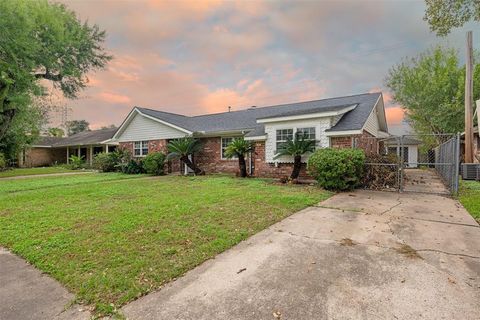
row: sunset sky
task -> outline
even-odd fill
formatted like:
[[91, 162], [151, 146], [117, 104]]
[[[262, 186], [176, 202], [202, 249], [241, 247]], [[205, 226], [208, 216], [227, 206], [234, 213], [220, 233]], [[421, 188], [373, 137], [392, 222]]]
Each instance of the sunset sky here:
[[[403, 116], [402, 110], [391, 102], [391, 96], [384, 86], [384, 80], [389, 68], [406, 56], [413, 56], [438, 43], [446, 44], [458, 48], [462, 54], [466, 29], [480, 31], [477, 24], [454, 30], [446, 39], [437, 38], [422, 19], [425, 7], [424, 1], [315, 1], [301, 2], [273, 1], [269, 2], [221, 1], [65, 1], [66, 5], [77, 12], [81, 19], [97, 24], [107, 31], [106, 49], [116, 57], [109, 64], [106, 70], [90, 74], [90, 86], [81, 95], [80, 99], [66, 103], [73, 108], [69, 119], [86, 119], [95, 128], [112, 124], [119, 125], [133, 106], [140, 106], [188, 115], [227, 111], [228, 105], [236, 110], [254, 105], [262, 106], [382, 90], [388, 108], [387, 113], [390, 129], [394, 134], [406, 128], [401, 123]], [[480, 32], [474, 33], [474, 47], [479, 47]], [[57, 121], [53, 115], [52, 126]]]

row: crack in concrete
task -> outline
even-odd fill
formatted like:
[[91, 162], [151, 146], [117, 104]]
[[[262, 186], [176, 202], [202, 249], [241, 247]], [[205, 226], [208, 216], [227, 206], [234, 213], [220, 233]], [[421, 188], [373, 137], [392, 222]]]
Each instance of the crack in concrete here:
[[402, 218], [415, 220], [431, 222], [447, 224], [463, 226], [469, 227], [480, 228], [480, 225], [475, 225], [462, 223], [443, 221], [439, 220], [427, 219], [412, 217], [397, 216], [398, 218]]
[[480, 256], [474, 256], [466, 254], [457, 253], [453, 253], [435, 249], [416, 249], [417, 252], [432, 252], [444, 254], [448, 255], [457, 256], [466, 257], [474, 259], [480, 259]]

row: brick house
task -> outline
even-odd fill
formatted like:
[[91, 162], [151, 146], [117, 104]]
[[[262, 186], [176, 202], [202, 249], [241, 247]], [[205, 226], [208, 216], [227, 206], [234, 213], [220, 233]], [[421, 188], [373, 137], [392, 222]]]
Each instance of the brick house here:
[[[317, 142], [317, 148], [331, 147], [340, 148], [360, 147], [369, 152], [377, 152], [381, 149], [377, 139], [388, 137], [388, 132], [382, 93], [367, 93], [357, 95], [264, 107], [253, 107], [243, 110], [196, 116], [188, 116], [144, 108], [134, 107], [113, 136], [112, 141], [119, 143], [119, 147], [127, 149], [136, 157], [141, 158], [150, 152], [159, 151], [165, 152], [169, 140], [190, 136], [202, 140], [203, 150], [194, 156], [193, 161], [207, 173], [235, 173], [239, 170], [237, 160], [226, 158], [224, 154], [226, 146], [235, 138], [242, 137], [254, 143], [255, 151], [248, 155], [247, 160], [248, 171], [252, 176], [271, 177], [280, 177], [290, 175], [294, 160], [290, 157], [275, 158], [276, 150], [288, 139], [292, 139], [296, 133], [306, 133]], [[188, 168], [179, 163], [171, 163], [168, 168], [169, 172], [187, 172]], [[305, 167], [300, 176], [306, 176]], [[306, 162], [308, 154], [301, 158]]]
[[98, 153], [112, 151], [117, 147], [118, 143], [110, 140], [118, 129], [114, 128], [109, 128], [98, 130], [86, 131], [75, 134], [68, 137], [40, 137], [38, 141], [20, 152], [18, 156], [17, 163], [19, 167], [31, 167], [48, 166], [58, 164], [68, 163], [70, 155], [81, 156], [88, 164], [92, 164], [93, 157]]

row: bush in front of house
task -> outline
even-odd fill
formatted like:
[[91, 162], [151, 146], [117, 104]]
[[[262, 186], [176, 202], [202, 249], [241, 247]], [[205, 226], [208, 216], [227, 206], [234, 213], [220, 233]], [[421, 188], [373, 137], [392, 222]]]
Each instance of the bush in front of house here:
[[320, 186], [328, 190], [350, 190], [360, 185], [362, 180], [365, 161], [365, 153], [360, 149], [341, 149], [326, 148], [315, 151], [309, 158], [307, 166], [309, 172], [318, 182]]
[[5, 155], [2, 153], [0, 153], [0, 171], [3, 171], [7, 169], [7, 163]]
[[103, 152], [96, 155], [93, 160], [93, 168], [103, 172], [110, 172], [119, 171], [118, 167], [117, 167], [120, 161], [120, 157], [118, 153], [117, 152], [105, 153]]
[[146, 173], [156, 175], [163, 175], [164, 173], [164, 167], [165, 163], [166, 155], [160, 152], [152, 152], [154, 153], [150, 153], [144, 158], [143, 162], [143, 166], [146, 172]]
[[143, 167], [143, 164], [141, 160], [140, 160], [131, 159], [126, 162], [120, 164], [120, 169], [122, 173], [129, 174], [138, 174], [145, 173], [145, 171]]
[[69, 165], [68, 163], [67, 167], [73, 170], [77, 170], [82, 169], [85, 167], [85, 163], [84, 158], [83, 156], [79, 156], [73, 155], [69, 157]]

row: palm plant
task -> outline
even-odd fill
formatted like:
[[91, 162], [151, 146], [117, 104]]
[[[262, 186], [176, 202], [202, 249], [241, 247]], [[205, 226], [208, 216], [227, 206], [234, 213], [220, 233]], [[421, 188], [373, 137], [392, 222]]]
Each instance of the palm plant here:
[[240, 174], [241, 177], [247, 177], [247, 171], [245, 158], [245, 154], [253, 150], [253, 146], [251, 142], [247, 141], [243, 138], [236, 138], [226, 147], [225, 152], [225, 157], [230, 158], [237, 157], [238, 159]]
[[285, 155], [294, 157], [294, 164], [290, 179], [297, 179], [300, 173], [302, 160], [301, 159], [302, 155], [309, 152], [314, 152], [316, 143], [316, 140], [309, 139], [309, 137], [306, 133], [302, 135], [295, 135], [294, 139], [287, 140], [277, 152], [274, 159]]
[[179, 159], [183, 162], [193, 171], [195, 175], [202, 175], [206, 173], [199, 168], [190, 160], [190, 156], [197, 152], [201, 150], [201, 145], [200, 140], [195, 139], [191, 137], [183, 137], [185, 138], [176, 139], [169, 142], [167, 146], [168, 152], [169, 152], [165, 160], [169, 161], [175, 159]]

